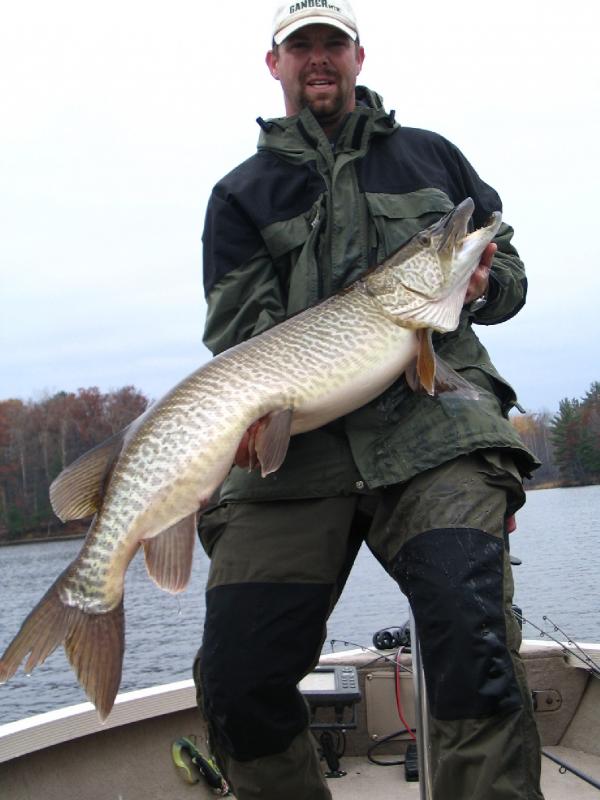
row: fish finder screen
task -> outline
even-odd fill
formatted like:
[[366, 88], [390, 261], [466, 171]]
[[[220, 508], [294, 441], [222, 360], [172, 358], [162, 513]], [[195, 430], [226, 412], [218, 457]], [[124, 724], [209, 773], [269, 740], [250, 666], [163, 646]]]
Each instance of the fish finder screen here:
[[327, 691], [334, 691], [336, 688], [335, 671], [319, 671], [310, 673], [300, 682], [299, 687], [300, 691], [304, 692]]

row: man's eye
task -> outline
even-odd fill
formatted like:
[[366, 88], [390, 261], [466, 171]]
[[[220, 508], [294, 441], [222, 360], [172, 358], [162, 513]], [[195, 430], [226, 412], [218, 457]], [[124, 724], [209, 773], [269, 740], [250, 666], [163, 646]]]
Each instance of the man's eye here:
[[348, 37], [341, 37], [329, 40], [328, 45], [330, 47], [338, 48], [342, 47], [346, 47], [348, 44]]

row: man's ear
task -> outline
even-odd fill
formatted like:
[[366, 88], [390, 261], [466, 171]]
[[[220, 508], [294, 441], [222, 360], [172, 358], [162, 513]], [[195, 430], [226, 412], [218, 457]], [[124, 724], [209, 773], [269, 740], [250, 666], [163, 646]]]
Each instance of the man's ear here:
[[357, 51], [357, 57], [356, 61], [357, 65], [356, 70], [357, 77], [361, 72], [365, 56], [364, 47], [360, 46]]
[[277, 80], [279, 80], [278, 64], [278, 60], [276, 55], [273, 50], [269, 50], [266, 55], [265, 61], [270, 72], [273, 77]]

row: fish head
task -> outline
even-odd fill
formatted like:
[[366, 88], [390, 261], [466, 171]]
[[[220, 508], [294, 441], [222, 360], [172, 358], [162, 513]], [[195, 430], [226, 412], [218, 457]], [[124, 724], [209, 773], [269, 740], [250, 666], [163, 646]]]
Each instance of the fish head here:
[[417, 234], [395, 253], [364, 278], [364, 284], [368, 293], [380, 303], [385, 313], [400, 325], [413, 328], [430, 328], [442, 332], [453, 330], [457, 327], [470, 278], [480, 262], [484, 250], [497, 233], [501, 223], [501, 212], [494, 212], [486, 225], [470, 233], [466, 232], [474, 209], [473, 199], [467, 198], [445, 216]]

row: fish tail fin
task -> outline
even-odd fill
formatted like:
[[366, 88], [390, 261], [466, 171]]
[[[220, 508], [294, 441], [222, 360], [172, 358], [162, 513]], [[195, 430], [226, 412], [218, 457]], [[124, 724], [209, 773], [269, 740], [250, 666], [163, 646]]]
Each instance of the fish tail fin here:
[[4, 683], [14, 674], [25, 657], [29, 655], [25, 668], [25, 673], [30, 673], [37, 665], [42, 663], [65, 639], [74, 609], [63, 604], [58, 595], [58, 580], [49, 590], [25, 619], [19, 631], [5, 651], [0, 660], [0, 683]]
[[123, 599], [119, 605], [108, 612], [99, 614], [88, 614], [76, 608], [73, 621], [69, 628], [64, 644], [66, 654], [80, 684], [96, 708], [101, 721], [105, 720], [111, 711], [120, 685], [124, 650], [124, 620]]
[[104, 614], [89, 614], [75, 607], [65, 605], [60, 596], [61, 575], [30, 613], [0, 659], [0, 684], [6, 682], [14, 675], [22, 661], [28, 656], [24, 669], [27, 674], [44, 661], [60, 644], [64, 644], [65, 651], [80, 683], [91, 701], [95, 705], [102, 722], [111, 711], [120, 684], [124, 646], [124, 617], [122, 600], [116, 608]]

